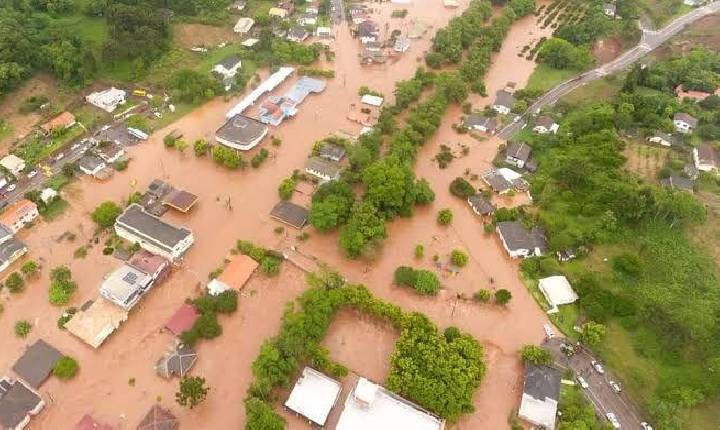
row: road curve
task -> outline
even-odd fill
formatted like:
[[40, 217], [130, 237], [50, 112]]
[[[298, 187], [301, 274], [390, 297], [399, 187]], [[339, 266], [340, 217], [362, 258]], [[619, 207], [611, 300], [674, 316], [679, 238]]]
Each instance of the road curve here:
[[544, 107], [555, 103], [558, 99], [585, 84], [609, 74], [612, 74], [624, 69], [661, 45], [669, 39], [680, 32], [688, 25], [706, 16], [720, 12], [720, 0], [718, 0], [699, 8], [694, 9], [686, 14], [679, 17], [663, 28], [656, 31], [644, 29], [640, 42], [635, 46], [612, 61], [604, 64], [592, 70], [576, 76], [571, 79], [559, 84], [541, 96], [520, 116], [518, 120], [505, 126], [497, 135], [501, 138], [507, 140], [527, 123], [527, 119], [534, 114], [536, 114]]

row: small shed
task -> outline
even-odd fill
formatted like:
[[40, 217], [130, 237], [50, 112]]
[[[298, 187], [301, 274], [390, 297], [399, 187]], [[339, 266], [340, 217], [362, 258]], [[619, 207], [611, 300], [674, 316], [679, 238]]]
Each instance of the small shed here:
[[187, 303], [183, 303], [168, 321], [165, 325], [166, 328], [176, 336], [178, 336], [184, 332], [190, 330], [194, 325], [199, 316], [199, 314], [193, 305]]
[[37, 389], [47, 379], [58, 360], [62, 359], [62, 354], [56, 349], [41, 339], [26, 349], [24, 353], [16, 362], [13, 367], [13, 371], [21, 378], [31, 386]]
[[572, 303], [578, 300], [578, 296], [572, 288], [569, 282], [565, 276], [553, 276], [541, 279], [540, 278], [538, 286], [541, 292], [542, 292], [551, 308], [547, 313], [554, 313], [559, 312], [557, 306]]
[[158, 404], [154, 404], [143, 419], [138, 425], [136, 429], [139, 430], [178, 430], [180, 425], [179, 421], [173, 413], [168, 409], [164, 408]]
[[270, 215], [274, 218], [297, 229], [301, 229], [307, 223], [308, 211], [303, 207], [288, 201], [280, 201], [272, 208]]

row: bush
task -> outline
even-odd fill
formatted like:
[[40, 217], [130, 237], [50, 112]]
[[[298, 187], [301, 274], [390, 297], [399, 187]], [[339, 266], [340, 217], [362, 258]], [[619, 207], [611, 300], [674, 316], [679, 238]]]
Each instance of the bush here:
[[70, 379], [74, 377], [77, 373], [79, 369], [79, 366], [76, 360], [68, 356], [64, 356], [58, 360], [52, 370], [53, 375], [61, 379]]
[[60, 266], [54, 269], [53, 269], [50, 275], [49, 302], [54, 305], [64, 305], [68, 303], [73, 293], [77, 289], [77, 284], [72, 279], [70, 270], [64, 266]]
[[22, 266], [20, 270], [26, 278], [29, 278], [34, 277], [38, 274], [39, 268], [38, 264], [33, 260], [27, 260]]
[[495, 292], [495, 302], [500, 305], [505, 305], [511, 301], [512, 297], [512, 296], [511, 292], [505, 289], [500, 289]]
[[415, 272], [415, 278], [414, 289], [419, 293], [425, 295], [432, 295], [437, 294], [440, 288], [440, 283], [436, 275], [432, 272], [425, 270], [419, 270]]
[[187, 406], [191, 409], [204, 401], [210, 388], [206, 386], [206, 382], [204, 378], [195, 376], [190, 377], [186, 376], [179, 382], [179, 391], [175, 394], [177, 403], [183, 406]]
[[284, 430], [286, 427], [286, 423], [284, 419], [274, 411], [271, 405], [255, 397], [251, 397], [245, 400], [246, 414], [246, 421], [245, 430]]
[[396, 285], [412, 287], [415, 285], [416, 278], [414, 269], [410, 267], [406, 266], [401, 266], [395, 269], [394, 276], [394, 282]]
[[552, 363], [553, 359], [551, 353], [547, 350], [539, 346], [533, 345], [526, 345], [521, 348], [520, 355], [523, 363], [527, 364], [544, 365], [548, 365]]
[[581, 326], [580, 341], [585, 344], [589, 346], [595, 346], [601, 343], [606, 333], [606, 327], [602, 324], [597, 323], [590, 321]]
[[126, 170], [129, 164], [129, 160], [125, 159], [121, 160], [119, 160], [114, 163], [114, 169], [117, 171], [122, 171]]
[[16, 336], [24, 338], [25, 337], [30, 333], [32, 329], [32, 326], [28, 321], [22, 320], [15, 323], [14, 329]]
[[201, 315], [196, 321], [192, 330], [195, 330], [197, 332], [197, 336], [204, 339], [212, 339], [217, 337], [222, 334], [222, 328], [218, 323], [216, 314], [213, 312], [209, 312]]
[[420, 259], [424, 257], [424, 246], [421, 244], [419, 244], [415, 246], [414, 253], [415, 258]]
[[253, 168], [257, 168], [266, 160], [269, 155], [269, 151], [265, 148], [261, 148], [259, 152], [251, 159], [251, 167]]
[[437, 223], [441, 225], [448, 225], [452, 222], [453, 218], [453, 215], [450, 209], [446, 208], [438, 212], [437, 219]]
[[18, 272], [14, 272], [9, 275], [4, 284], [7, 289], [12, 293], [16, 293], [20, 292], [24, 289], [25, 283], [23, 279]]
[[475, 194], [475, 190], [473, 186], [467, 181], [464, 178], [458, 177], [452, 181], [450, 185], [450, 193], [456, 196], [463, 198], [467, 198]]
[[100, 204], [91, 214], [91, 219], [100, 227], [104, 229], [112, 227], [118, 217], [122, 212], [122, 210], [115, 202], [107, 201]]
[[281, 259], [271, 256], [264, 256], [260, 262], [260, 268], [263, 273], [269, 276], [275, 276], [280, 273]]
[[172, 135], [167, 135], [163, 138], [163, 142], [166, 148], [172, 148], [175, 146], [176, 142], [177, 139]]
[[210, 149], [210, 144], [206, 141], [203, 139], [198, 139], [193, 143], [193, 148], [194, 152], [197, 157], [201, 157], [207, 155], [207, 154]]
[[57, 327], [60, 329], [64, 329], [67, 322], [72, 319], [72, 318], [77, 311], [76, 307], [71, 307], [64, 311], [58, 319], [57, 323]]
[[485, 289], [480, 289], [473, 294], [473, 299], [477, 302], [484, 303], [489, 303], [491, 296], [492, 298], [492, 294], [489, 290]]
[[282, 200], [289, 200], [292, 196], [296, 185], [296, 181], [292, 178], [285, 178], [280, 184], [278, 188], [278, 192], [279, 196]]
[[457, 250], [452, 250], [450, 258], [451, 258], [451, 262], [456, 266], [460, 267], [464, 267], [466, 266], [469, 259], [469, 258], [468, 254], [460, 250], [455, 249]]
[[495, 231], [495, 227], [494, 224], [490, 223], [484, 224], [483, 229], [483, 230], [485, 234], [491, 234]]

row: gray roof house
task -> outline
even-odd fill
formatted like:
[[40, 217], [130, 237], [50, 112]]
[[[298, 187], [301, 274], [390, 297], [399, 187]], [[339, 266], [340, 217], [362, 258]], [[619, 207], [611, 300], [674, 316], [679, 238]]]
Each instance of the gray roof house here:
[[698, 120], [692, 116], [683, 112], [681, 112], [674, 115], [673, 120], [676, 130], [684, 134], [691, 133], [693, 129], [697, 127], [698, 123]]
[[13, 371], [24, 381], [34, 388], [38, 388], [47, 378], [50, 374], [54, 366], [61, 357], [62, 359], [62, 354], [56, 349], [41, 339], [26, 349], [24, 353], [16, 362], [13, 366]]
[[497, 122], [496, 118], [492, 117], [488, 117], [476, 114], [472, 114], [465, 117], [463, 121], [463, 126], [467, 128], [489, 133], [494, 133], [497, 127]]
[[467, 198], [467, 202], [474, 212], [478, 215], [483, 216], [491, 215], [495, 211], [496, 207], [492, 203], [488, 201], [479, 194], [475, 194]]
[[719, 162], [717, 153], [713, 146], [706, 144], [702, 144], [693, 150], [693, 155], [694, 163], [698, 170], [707, 172], [717, 170]]
[[506, 147], [505, 154], [505, 161], [510, 164], [520, 168], [524, 168], [526, 164], [530, 159], [532, 148], [527, 144], [523, 142], [512, 142]]
[[547, 250], [548, 246], [543, 229], [536, 227], [529, 230], [519, 221], [505, 221], [497, 224], [496, 229], [501, 240], [504, 248], [511, 258], [524, 258], [538, 256], [542, 256]]
[[94, 176], [99, 172], [106, 167], [105, 163], [100, 157], [93, 155], [84, 155], [78, 162], [78, 166], [80, 170], [84, 173], [88, 175]]
[[174, 226], [148, 213], [139, 204], [132, 204], [118, 217], [115, 223], [115, 232], [121, 237], [133, 243], [137, 243], [144, 249], [154, 254], [162, 256], [169, 260], [174, 261], [181, 257], [194, 242], [193, 232], [187, 228]]
[[2, 240], [0, 243], [0, 272], [4, 271], [8, 267], [27, 252], [27, 248], [24, 243], [23, 243], [12, 236], [10, 238]]
[[330, 181], [339, 179], [341, 169], [340, 165], [335, 162], [318, 157], [311, 157], [306, 161], [304, 171], [324, 181]]
[[325, 143], [322, 147], [319, 152], [319, 156], [325, 159], [336, 162], [340, 161], [344, 158], [346, 154], [346, 150], [342, 146], [330, 143]]
[[271, 211], [270, 216], [297, 229], [301, 229], [307, 222], [308, 214], [308, 210], [303, 207], [288, 201], [282, 200], [275, 205]]
[[45, 404], [40, 395], [22, 382], [5, 377], [0, 380], [0, 428], [11, 430], [22, 429], [27, 426], [32, 416], [36, 415], [44, 408]]
[[524, 384], [521, 405], [518, 414], [520, 418], [535, 425], [554, 430], [558, 404], [560, 398], [561, 376], [561, 371], [557, 369], [545, 366], [539, 366], [530, 364], [525, 367], [524, 376]]
[[514, 188], [513, 184], [495, 170], [489, 172], [482, 176], [483, 181], [487, 183], [492, 189], [496, 193], [500, 194], [504, 194], [510, 191]]
[[268, 126], [259, 121], [240, 114], [239, 114], [228, 119], [215, 133], [216, 141], [221, 144], [231, 148], [245, 151], [254, 148], [265, 137], [268, 131]]
[[181, 344], [174, 348], [167, 354], [160, 359], [156, 365], [156, 370], [159, 375], [165, 378], [169, 378], [173, 376], [184, 377], [186, 373], [190, 370], [197, 360], [197, 354], [191, 347]]
[[301, 42], [305, 40], [309, 35], [308, 31], [304, 27], [300, 26], [293, 26], [289, 31], [287, 37], [288, 40], [296, 42]]
[[496, 111], [502, 114], [508, 114], [512, 109], [516, 101], [516, 99], [513, 94], [507, 91], [503, 90], [496, 91], [496, 97], [493, 103], [492, 108]]

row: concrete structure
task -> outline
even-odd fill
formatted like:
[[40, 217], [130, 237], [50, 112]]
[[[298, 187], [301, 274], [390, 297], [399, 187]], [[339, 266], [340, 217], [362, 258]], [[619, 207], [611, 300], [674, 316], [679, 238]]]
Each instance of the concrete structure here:
[[47, 122], [41, 125], [40, 128], [44, 135], [48, 135], [57, 129], [67, 129], [73, 126], [77, 123], [75, 117], [71, 112], [65, 111]]
[[344, 408], [336, 426], [336, 430], [397, 430], [401, 429], [424, 430], [443, 430], [445, 426], [445, 421], [433, 415], [414, 404], [400, 397], [380, 386], [364, 378], [360, 378], [345, 402]]
[[194, 241], [194, 237], [192, 231], [184, 227], [177, 227], [149, 214], [139, 204], [132, 204], [118, 217], [115, 223], [115, 231], [120, 237], [133, 243], [137, 243], [144, 249], [150, 252], [164, 257], [171, 261], [179, 259], [190, 247]]
[[55, 190], [51, 188], [44, 188], [43, 190], [42, 188], [40, 195], [40, 199], [43, 203], [48, 204], [52, 202], [54, 200], [59, 197], [59, 193]]
[[560, 396], [561, 372], [556, 369], [544, 366], [527, 365], [524, 374], [524, 385], [522, 398], [520, 408], [518, 414], [520, 418], [534, 425], [541, 426], [549, 430], [553, 430], [555, 427], [557, 409]]
[[647, 137], [647, 141], [653, 143], [658, 144], [662, 146], [670, 147], [674, 140], [672, 136], [663, 132], [657, 131], [652, 136]]
[[163, 204], [176, 210], [183, 213], [188, 213], [196, 203], [199, 197], [185, 190], [175, 189], [165, 196], [162, 201]]
[[319, 157], [311, 157], [306, 161], [304, 169], [306, 173], [310, 174], [324, 181], [328, 181], [339, 180], [341, 168], [339, 164]]
[[469, 129], [487, 133], [494, 134], [497, 127], [497, 120], [492, 117], [488, 117], [476, 114], [472, 114], [465, 117], [463, 121], [463, 126]]
[[228, 147], [239, 150], [246, 151], [251, 149], [258, 145], [267, 134], [268, 130], [267, 126], [259, 121], [240, 114], [230, 118], [216, 131], [215, 136], [217, 142]]
[[40, 339], [26, 349], [22, 356], [14, 363], [12, 370], [25, 382], [37, 390], [50, 375], [55, 365], [63, 356], [57, 349]]
[[616, 5], [612, 3], [607, 3], [603, 4], [603, 12], [606, 16], [615, 18], [616, 14]]
[[125, 151], [121, 145], [115, 142], [101, 142], [96, 146], [94, 151], [96, 155], [100, 157], [104, 161], [109, 164], [113, 163], [121, 159], [125, 155]]
[[695, 167], [700, 171], [707, 172], [717, 171], [718, 167], [718, 157], [717, 152], [710, 144], [702, 144], [693, 149], [693, 159]]
[[127, 311], [131, 310], [144, 294], [149, 290], [153, 283], [150, 276], [128, 265], [124, 265], [107, 275], [99, 289], [100, 294], [106, 299], [112, 302]]
[[496, 92], [496, 98], [492, 105], [492, 109], [501, 114], [506, 115], [510, 113], [517, 99], [509, 92], [504, 90], [500, 90]]
[[86, 155], [79, 159], [77, 165], [81, 172], [87, 175], [94, 176], [106, 168], [106, 164], [100, 157], [93, 155]]
[[219, 276], [209, 282], [207, 287], [209, 294], [216, 295], [231, 289], [238, 290], [242, 289], [251, 276], [258, 267], [258, 263], [253, 259], [246, 255], [237, 255], [232, 257]]
[[269, 9], [268, 14], [269, 16], [283, 19], [287, 17], [288, 13], [288, 11], [284, 9], [276, 7], [273, 7]]
[[25, 161], [15, 155], [11, 154], [4, 157], [0, 160], [0, 165], [6, 169], [12, 174], [16, 176], [18, 175], [25, 169], [26, 165]]
[[20, 381], [15, 380], [4, 376], [0, 381], [0, 427], [4, 430], [22, 430], [27, 426], [32, 417], [40, 413], [44, 407], [45, 403], [38, 393]]
[[506, 221], [497, 224], [496, 230], [508, 255], [512, 258], [524, 258], [536, 256], [542, 256], [547, 250], [547, 241], [542, 230], [536, 227], [528, 231], [520, 221]]
[[673, 122], [677, 131], [684, 134], [688, 134], [692, 132], [697, 126], [698, 120], [692, 116], [686, 113], [676, 113], [673, 118]]
[[112, 87], [106, 90], [89, 94], [86, 98], [87, 102], [110, 113], [114, 111], [118, 105], [126, 103], [126, 91]]
[[271, 96], [262, 104], [259, 110], [259, 120], [263, 123], [275, 126], [279, 125], [284, 119], [295, 116], [298, 111], [298, 107], [310, 93], [319, 94], [326, 88], [326, 81], [305, 76], [302, 76], [288, 92], [281, 96]]
[[[11, 235], [8, 239], [3, 239], [0, 243], [0, 272], [4, 271], [12, 264], [27, 253], [27, 248], [24, 243], [15, 238]], [[10, 231], [6, 227], [0, 226], [3, 231], [3, 236], [5, 231]]]
[[340, 383], [309, 367], [305, 367], [300, 377], [296, 382], [285, 404], [288, 409], [306, 418], [313, 423], [319, 426], [324, 426], [331, 411], [338, 399], [341, 391], [341, 387]]
[[233, 30], [235, 33], [244, 34], [250, 31], [254, 24], [254, 19], [247, 17], [241, 17], [234, 26]]
[[[305, 41], [309, 36], [308, 31], [303, 27], [298, 25], [291, 28], [288, 32], [287, 39], [291, 41], [299, 43]], [[305, 25], [314, 25], [308, 23]], [[307, 20], [307, 18], [304, 19]]]
[[141, 249], [134, 254], [128, 259], [126, 264], [148, 275], [152, 278], [154, 284], [161, 282], [166, 278], [170, 271], [170, 261], [160, 256]]
[[512, 182], [508, 180], [496, 170], [493, 170], [488, 172], [482, 176], [482, 180], [496, 193], [501, 195], [509, 192], [514, 189]]
[[0, 216], [0, 224], [6, 227], [14, 234], [26, 225], [36, 219], [39, 215], [37, 205], [31, 201], [26, 199], [22, 199], [6, 208], [6, 209]]
[[87, 344], [94, 348], [98, 348], [105, 340], [112, 333], [127, 319], [129, 313], [121, 308], [102, 298], [99, 298], [89, 305], [84, 305], [65, 325], [66, 330]]
[[572, 288], [569, 282], [565, 276], [552, 276], [539, 280], [538, 286], [541, 292], [542, 292], [551, 308], [547, 313], [554, 313], [558, 312], [558, 306], [573, 303], [578, 300], [578, 296]]
[[546, 116], [541, 116], [536, 118], [534, 128], [533, 126], [533, 131], [539, 134], [547, 134], [551, 133], [555, 134], [558, 130], [559, 126], [552, 117]]

